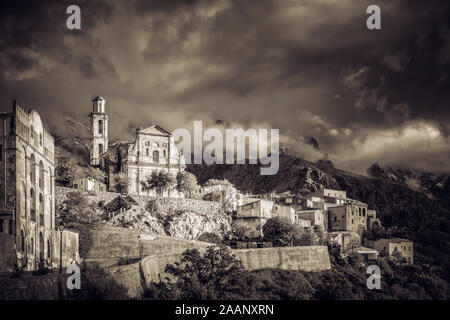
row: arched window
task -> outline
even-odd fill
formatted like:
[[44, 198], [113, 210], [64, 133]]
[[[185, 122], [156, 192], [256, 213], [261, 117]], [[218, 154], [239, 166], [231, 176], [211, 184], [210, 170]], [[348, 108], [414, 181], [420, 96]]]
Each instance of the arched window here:
[[23, 182], [21, 183], [20, 192], [19, 205], [20, 209], [18, 209], [21, 216], [27, 217], [26, 206], [26, 202], [27, 196], [25, 184]]
[[30, 157], [30, 181], [33, 185], [35, 183], [36, 179], [36, 161], [33, 153]]
[[44, 190], [44, 172], [45, 174], [44, 169], [43, 162], [41, 161], [40, 160], [39, 167], [39, 187], [43, 192]]
[[45, 247], [44, 238], [42, 232], [41, 232], [39, 236], [39, 252], [40, 262], [43, 262], [44, 260], [45, 255], [44, 254]]
[[98, 122], [98, 132], [99, 134], [103, 134], [103, 122], [104, 121], [100, 120]]
[[34, 239], [35, 238], [31, 238], [31, 250], [29, 250], [33, 253], [31, 254], [35, 254]]
[[164, 148], [163, 153], [165, 159], [167, 155], [166, 154], [166, 150]]
[[22, 252], [26, 251], [25, 250], [25, 241], [24, 232], [22, 228], [20, 235], [20, 247]]
[[50, 259], [51, 257], [51, 250], [50, 241], [48, 238], [47, 243], [47, 258]]
[[39, 135], [39, 143], [41, 147], [43, 144], [43, 137], [41, 132]]
[[99, 144], [98, 147], [99, 152], [99, 156], [103, 154], [103, 144]]
[[149, 148], [146, 148], [146, 156], [149, 157]]
[[39, 196], [39, 216], [40, 224], [44, 226], [45, 225], [44, 212], [44, 201], [42, 193], [40, 193]]
[[153, 150], [153, 162], [155, 163], [159, 163], [159, 153], [156, 149], [154, 152]]
[[30, 188], [30, 211], [31, 219], [32, 221], [36, 221], [36, 211], [35, 213], [36, 208], [36, 204], [35, 193], [33, 188]]

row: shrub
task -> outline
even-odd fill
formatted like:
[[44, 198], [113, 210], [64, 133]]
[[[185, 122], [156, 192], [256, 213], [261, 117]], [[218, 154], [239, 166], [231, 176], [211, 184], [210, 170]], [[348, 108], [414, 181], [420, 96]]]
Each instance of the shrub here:
[[207, 232], [205, 232], [200, 235], [197, 240], [216, 244], [220, 244], [222, 241], [221, 237], [215, 233]]

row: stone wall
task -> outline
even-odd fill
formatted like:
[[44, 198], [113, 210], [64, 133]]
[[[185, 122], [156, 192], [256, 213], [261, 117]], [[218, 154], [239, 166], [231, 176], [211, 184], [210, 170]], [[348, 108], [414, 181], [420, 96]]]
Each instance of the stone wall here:
[[[305, 246], [303, 247], [284, 247], [272, 248], [250, 249], [235, 249], [231, 252], [242, 262], [244, 269], [251, 271], [259, 269], [272, 268], [287, 270], [301, 270], [307, 272], [329, 270], [331, 267], [327, 246]], [[157, 255], [149, 256], [142, 260], [141, 264], [142, 274], [145, 284], [152, 282], [159, 282], [169, 275], [165, 271], [166, 264], [173, 264], [181, 260], [181, 254], [166, 254], [164, 255]]]
[[127, 293], [130, 298], [134, 299], [141, 298], [144, 292], [144, 286], [142, 282], [142, 278], [140, 268], [141, 268], [140, 263], [135, 263], [130, 265], [120, 266], [112, 266], [104, 269], [114, 280], [118, 284], [123, 286], [128, 289]]
[[[65, 230], [63, 230], [62, 233], [59, 231], [53, 231], [53, 260], [52, 260], [54, 267], [59, 267], [61, 260], [62, 262], [62, 267], [65, 268], [74, 263], [78, 264], [80, 263], [79, 246], [79, 234]], [[62, 247], [62, 260], [60, 253]]]
[[67, 277], [65, 273], [60, 274], [58, 273], [50, 273], [50, 274], [38, 276], [34, 276], [30, 274], [24, 275], [23, 277], [14, 279], [0, 279], [0, 300], [56, 300], [63, 299], [68, 296], [68, 290], [66, 285]]
[[321, 271], [331, 269], [330, 261], [327, 246], [301, 246], [297, 247], [284, 247], [272, 248], [250, 249], [237, 249], [232, 251], [242, 263], [244, 268], [249, 271], [253, 270], [269, 268], [274, 268], [286, 270], [300, 270], [309, 272], [314, 271]]
[[15, 246], [15, 238], [13, 235], [7, 234], [0, 232], [0, 272], [11, 272], [15, 270], [16, 258], [16, 253], [14, 248]]
[[144, 256], [174, 253], [181, 253], [187, 249], [205, 247], [212, 245], [209, 243], [165, 236], [155, 235], [137, 230], [121, 228], [109, 226], [104, 226], [95, 230], [91, 231], [90, 235], [92, 243], [82, 258], [91, 259], [129, 258]]
[[[181, 198], [161, 198], [162, 210], [165, 212], [174, 212], [179, 210], [186, 211], [191, 211], [196, 213], [205, 215], [210, 214], [217, 214], [219, 210], [219, 206], [218, 202]], [[92, 204], [97, 204], [102, 203], [107, 204], [121, 194], [120, 193], [110, 192], [93, 192], [57, 186], [56, 189], [56, 204], [63, 202], [66, 198], [68, 193], [75, 191], [82, 191]], [[144, 196], [133, 196], [133, 197], [144, 205], [146, 205], [149, 200], [153, 200], [156, 198]]]

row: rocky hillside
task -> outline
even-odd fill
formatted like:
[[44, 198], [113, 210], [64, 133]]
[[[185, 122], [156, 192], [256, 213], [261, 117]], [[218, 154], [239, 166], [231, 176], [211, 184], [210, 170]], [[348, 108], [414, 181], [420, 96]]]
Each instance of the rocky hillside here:
[[251, 165], [247, 164], [241, 165], [208, 165], [204, 164], [198, 165], [188, 165], [187, 170], [195, 174], [200, 184], [204, 183], [211, 178], [226, 179], [233, 183], [235, 187], [244, 192], [255, 193], [260, 193], [273, 191], [280, 192], [284, 192], [289, 190], [295, 193], [306, 194], [317, 190], [323, 186], [334, 188], [339, 186], [333, 176], [320, 169], [319, 166], [307, 161], [284, 152], [280, 156], [279, 170], [277, 174], [264, 176], [260, 174], [260, 169], [259, 165]]

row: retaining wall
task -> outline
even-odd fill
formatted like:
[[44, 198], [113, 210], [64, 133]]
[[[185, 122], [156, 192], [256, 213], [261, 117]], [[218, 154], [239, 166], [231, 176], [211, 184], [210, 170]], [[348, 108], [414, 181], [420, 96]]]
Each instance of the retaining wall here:
[[105, 226], [95, 230], [91, 231], [90, 236], [92, 242], [89, 249], [83, 254], [83, 258], [90, 259], [98, 259], [125, 258], [174, 253], [181, 253], [188, 249], [206, 247], [210, 246], [210, 243], [203, 242], [157, 235], [137, 230], [109, 226]]

